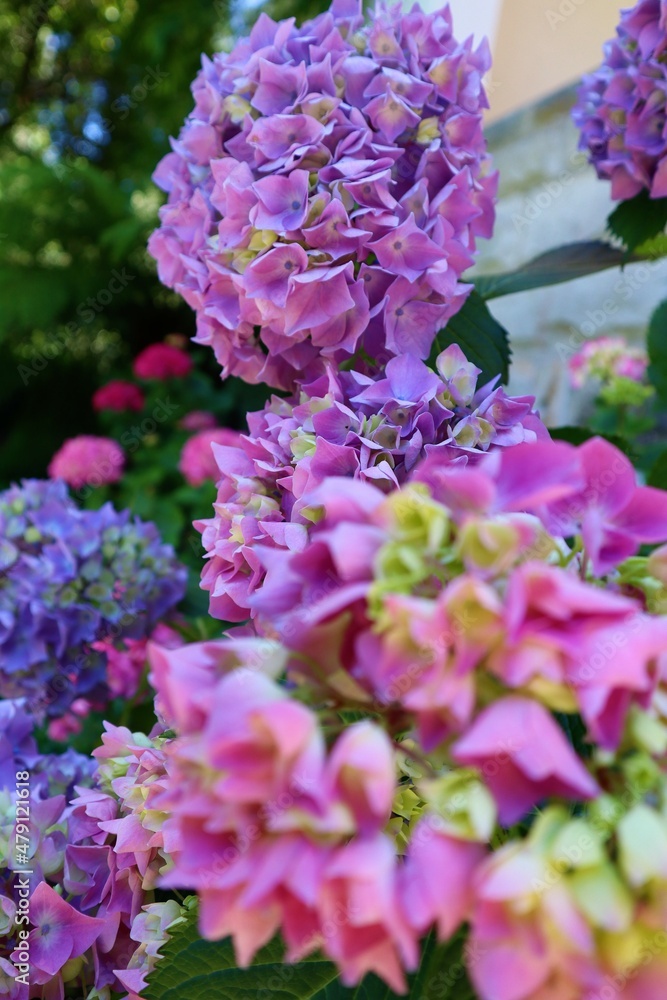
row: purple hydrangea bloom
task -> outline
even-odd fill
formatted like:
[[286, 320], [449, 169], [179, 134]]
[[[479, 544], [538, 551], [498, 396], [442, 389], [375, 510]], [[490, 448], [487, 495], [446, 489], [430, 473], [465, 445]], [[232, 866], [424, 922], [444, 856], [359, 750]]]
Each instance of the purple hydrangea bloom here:
[[580, 148], [587, 150], [600, 178], [611, 180], [613, 199], [628, 200], [646, 189], [652, 198], [667, 198], [667, 65], [665, 61], [667, 46], [667, 0], [641, 0], [633, 8], [623, 11], [616, 38], [605, 44], [603, 64], [584, 79], [572, 117], [581, 130]]
[[30, 766], [38, 753], [37, 746], [33, 737], [34, 720], [27, 710], [23, 699], [0, 700], [0, 788], [14, 788], [16, 772]]
[[241, 39], [230, 53], [207, 58], [192, 87], [196, 104], [171, 152], [158, 167], [154, 180], [169, 196], [149, 245], [163, 283], [177, 290], [197, 312], [197, 342], [212, 345], [224, 374], [291, 390], [297, 377], [322, 375], [326, 362], [337, 364], [362, 349], [379, 364], [400, 353], [426, 359], [437, 331], [461, 308], [470, 288], [459, 279], [472, 262], [477, 236], [491, 236], [497, 180], [486, 151], [481, 113], [487, 105], [482, 79], [490, 64], [488, 48], [454, 40], [449, 8], [427, 16], [416, 6], [408, 13], [380, 4], [365, 25], [357, 0], [335, 0], [330, 10], [297, 28], [293, 19], [278, 24], [262, 13], [248, 38]]
[[[115, 996], [145, 983], [145, 977], [159, 959], [158, 948], [168, 937], [168, 929], [184, 910], [174, 901], [156, 904], [154, 891], [160, 870], [167, 860], [165, 826], [166, 815], [154, 806], [163, 789], [166, 760], [164, 737], [149, 737], [107, 724], [102, 746], [89, 758], [70, 750], [60, 755], [38, 755], [30, 734], [34, 721], [19, 702], [0, 702], [0, 750], [30, 774], [30, 821], [24, 857], [18, 858], [16, 851], [18, 819], [14, 792], [15, 774], [0, 782], [0, 992], [4, 996], [6, 965], [19, 943], [14, 919], [20, 898], [17, 893], [15, 868], [30, 869], [26, 874], [35, 908], [31, 907], [31, 945], [40, 944], [34, 957], [31, 950], [31, 976], [44, 988], [44, 996], [63, 996], [63, 982], [70, 983], [69, 952], [57, 949], [66, 924], [99, 928], [92, 937], [78, 939], [78, 954], [85, 954], [76, 977], [76, 990], [85, 983], [84, 995]], [[44, 898], [61, 907], [45, 933], [41, 918]], [[55, 936], [50, 942], [49, 961], [40, 963], [44, 935], [52, 930]]]
[[436, 451], [446, 460], [463, 464], [475, 460], [489, 450], [549, 437], [533, 406], [533, 397], [510, 397], [492, 381], [477, 391], [478, 370], [454, 344], [438, 357], [436, 373], [410, 355], [390, 360], [383, 375], [376, 379], [356, 372], [335, 372], [332, 368], [289, 400], [273, 397], [262, 411], [248, 414], [249, 434], [241, 437], [239, 447], [213, 446], [221, 473], [214, 518], [194, 523], [202, 533], [208, 561], [202, 575], [202, 587], [210, 592], [210, 613], [221, 620], [239, 622], [249, 618], [252, 594], [261, 584], [266, 572], [255, 551], [257, 545], [299, 550], [307, 544], [311, 523], [304, 514], [310, 494], [326, 477], [343, 476], [369, 481], [387, 492], [404, 483], [420, 459]]
[[131, 518], [129, 511], [117, 512], [109, 503], [96, 511], [78, 509], [62, 482], [32, 480], [0, 492], [0, 698], [25, 698], [28, 710], [37, 717], [61, 715], [77, 697], [106, 700], [106, 657], [90, 645], [101, 638], [143, 638], [184, 594], [186, 571], [176, 560], [172, 547], [163, 544], [154, 525]]

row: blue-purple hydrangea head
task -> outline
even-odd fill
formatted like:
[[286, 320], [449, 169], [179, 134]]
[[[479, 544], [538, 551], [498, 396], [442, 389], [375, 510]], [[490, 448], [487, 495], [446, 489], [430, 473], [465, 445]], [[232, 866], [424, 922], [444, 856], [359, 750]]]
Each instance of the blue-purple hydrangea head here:
[[186, 569], [179, 564], [171, 547], [163, 544], [154, 525], [131, 518], [129, 511], [117, 512], [109, 503], [97, 511], [81, 510], [72, 501], [63, 482], [31, 480], [0, 493], [0, 698], [25, 698], [28, 710], [37, 716], [60, 716], [77, 697], [106, 700], [105, 656], [90, 645], [98, 639], [142, 638], [184, 596]]

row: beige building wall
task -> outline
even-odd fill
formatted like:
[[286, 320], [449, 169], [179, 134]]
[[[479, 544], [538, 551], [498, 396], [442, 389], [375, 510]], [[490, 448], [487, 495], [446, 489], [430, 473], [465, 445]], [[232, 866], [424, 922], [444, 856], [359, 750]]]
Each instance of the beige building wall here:
[[494, 45], [492, 116], [496, 118], [533, 102], [578, 79], [584, 72], [597, 66], [601, 60], [603, 43], [613, 36], [619, 19], [619, 7], [629, 5], [607, 0], [505, 0]]
[[[621, 7], [630, 5], [622, 0], [450, 0], [457, 37], [463, 38], [472, 33], [478, 39], [486, 35], [490, 38], [494, 58], [494, 65], [489, 83], [491, 110], [488, 118], [495, 120], [526, 106], [576, 80], [584, 73], [600, 63], [603, 43], [614, 35]], [[441, 0], [425, 0], [424, 6], [431, 10], [441, 6]]]

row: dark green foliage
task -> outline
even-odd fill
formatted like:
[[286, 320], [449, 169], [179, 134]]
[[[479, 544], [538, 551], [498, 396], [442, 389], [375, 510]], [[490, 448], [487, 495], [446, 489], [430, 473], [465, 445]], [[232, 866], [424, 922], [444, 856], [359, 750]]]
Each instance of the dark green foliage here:
[[667, 300], [657, 308], [650, 321], [648, 333], [648, 347], [650, 360], [649, 377], [659, 396], [661, 403], [667, 403]]
[[[260, 951], [249, 969], [237, 969], [230, 939], [210, 943], [199, 938], [194, 907], [186, 923], [175, 929], [173, 936], [161, 952], [163, 957], [150, 977], [148, 986], [143, 993], [145, 1000], [222, 1000], [351, 1000], [397, 1000], [397, 995], [374, 975], [368, 975], [358, 987], [346, 988], [340, 983], [335, 966], [320, 956], [312, 956], [297, 965], [282, 965], [284, 947], [278, 937]], [[465, 969], [462, 957], [462, 941], [460, 937], [445, 945], [437, 945], [432, 936], [424, 942], [420, 967], [409, 979], [409, 996], [418, 1000], [475, 1000]]]
[[632, 199], [620, 203], [608, 218], [608, 227], [611, 233], [622, 241], [629, 254], [663, 233], [667, 222], [667, 199], [651, 199], [647, 191], [642, 191]]
[[431, 363], [442, 350], [454, 343], [458, 344], [471, 362], [482, 370], [479, 382], [480, 386], [500, 374], [503, 382], [507, 382], [511, 355], [508, 333], [491, 314], [486, 304], [478, 292], [473, 291], [460, 311], [448, 321], [447, 325], [437, 336], [431, 355]]
[[476, 290], [485, 300], [563, 283], [619, 266], [628, 261], [628, 255], [602, 241], [589, 241], [565, 245], [540, 255], [517, 270], [503, 274], [480, 276], [474, 280]]

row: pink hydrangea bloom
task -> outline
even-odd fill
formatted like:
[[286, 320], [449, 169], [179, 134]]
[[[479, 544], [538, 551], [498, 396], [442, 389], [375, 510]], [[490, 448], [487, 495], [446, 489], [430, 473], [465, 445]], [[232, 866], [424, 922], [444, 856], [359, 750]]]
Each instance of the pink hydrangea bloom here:
[[155, 174], [155, 181], [169, 196], [149, 245], [163, 283], [176, 289], [197, 312], [197, 341], [212, 346], [225, 374], [286, 389], [305, 372], [310, 376], [323, 372], [322, 358], [337, 363], [361, 348], [381, 362], [398, 353], [427, 358], [437, 330], [461, 307], [470, 289], [458, 280], [474, 259], [476, 238], [492, 233], [496, 181], [486, 152], [481, 113], [488, 104], [481, 80], [489, 65], [488, 46], [455, 41], [448, 7], [432, 15], [379, 5], [370, 23], [364, 25], [359, 6], [336, 1], [329, 11], [297, 28], [293, 20], [277, 23], [262, 13], [248, 38], [241, 39], [230, 53], [207, 58], [193, 85], [195, 108]]
[[623, 337], [602, 337], [587, 343], [567, 362], [571, 382], [574, 388], [580, 389], [590, 382], [597, 382], [603, 385], [610, 383], [613, 379], [621, 377], [639, 383], [645, 380], [649, 360], [646, 351], [642, 348], [630, 346]]
[[235, 431], [224, 428], [202, 429], [188, 439], [182, 449], [178, 466], [179, 470], [190, 485], [199, 486], [208, 481], [216, 482], [220, 476], [220, 471], [213, 452], [212, 444], [223, 445], [230, 448], [237, 447], [241, 436]]
[[197, 431], [215, 428], [217, 425], [217, 419], [214, 414], [206, 411], [193, 411], [185, 415], [179, 423], [179, 426], [186, 430]]
[[133, 365], [133, 371], [136, 377], [145, 380], [157, 380], [162, 381], [172, 378], [182, 378], [189, 374], [192, 368], [192, 360], [184, 350], [166, 343], [157, 343], [147, 346], [135, 359]]
[[[390, 840], [381, 833], [390, 816], [396, 781], [392, 746], [385, 733], [368, 720], [345, 729], [328, 754], [315, 714], [297, 702], [252, 664], [266, 662], [264, 643], [255, 639], [243, 648], [241, 666], [212, 676], [203, 698], [196, 684], [177, 680], [190, 656], [187, 648], [164, 657], [157, 647], [151, 651], [159, 700], [170, 703], [177, 683], [182, 736], [169, 747], [170, 788], [157, 802], [171, 811], [182, 847], [167, 884], [195, 886], [201, 898], [201, 932], [210, 939], [233, 935], [238, 959], [243, 965], [281, 928], [292, 961], [320, 946], [341, 965], [345, 983], [357, 983], [367, 971], [375, 971], [398, 990], [404, 985], [402, 967], [413, 967], [417, 962], [416, 933], [401, 912], [396, 852]], [[217, 781], [210, 782], [211, 767], [218, 773]], [[346, 918], [331, 920], [334, 910]], [[355, 831], [358, 839], [346, 843]]]
[[53, 457], [48, 468], [50, 478], [63, 480], [75, 490], [87, 486], [95, 487], [114, 483], [121, 479], [125, 461], [125, 456], [122, 448], [111, 438], [82, 435], [66, 441]]
[[144, 397], [140, 387], [131, 382], [116, 380], [108, 383], [98, 389], [92, 398], [93, 408], [98, 411], [108, 410], [117, 412], [134, 411], [141, 411], [144, 405]]
[[423, 456], [434, 455], [439, 463], [474, 463], [488, 451], [549, 438], [529, 397], [510, 397], [493, 382], [477, 388], [479, 370], [467, 360], [458, 347], [452, 345], [437, 358], [437, 372], [413, 357], [392, 358], [382, 376], [374, 379], [358, 372], [328, 373], [303, 389], [293, 400], [272, 399], [261, 412], [248, 414], [249, 434], [238, 438], [236, 447], [214, 448], [219, 483], [214, 519], [197, 522], [209, 560], [202, 574], [202, 586], [210, 592], [210, 613], [231, 622], [248, 618], [252, 595], [264, 578], [264, 568], [255, 551], [257, 545], [298, 550], [308, 541], [310, 522], [302, 512], [312, 492], [327, 476], [348, 476], [373, 484], [385, 492], [406, 482]]
[[137, 692], [141, 678], [147, 663], [147, 643], [153, 641], [168, 649], [177, 648], [184, 644], [179, 632], [160, 622], [148, 638], [135, 639], [127, 638], [123, 640], [121, 648], [108, 639], [93, 642], [91, 647], [106, 655], [107, 682], [112, 696], [131, 699]]
[[[165, 750], [167, 774], [155, 806], [168, 812], [178, 852], [167, 885], [195, 887], [201, 900], [201, 932], [214, 940], [231, 934], [243, 965], [279, 931], [290, 962], [320, 947], [335, 961], [347, 986], [373, 971], [399, 992], [418, 959], [417, 943], [434, 925], [445, 941], [465, 922], [471, 927], [470, 971], [481, 1000], [543, 1000], [549, 995], [588, 1000], [620, 971], [614, 941], [649, 1000], [659, 1000], [659, 972], [645, 971], [636, 941], [651, 940], [667, 901], [667, 824], [663, 816], [667, 657], [667, 627], [644, 600], [664, 581], [663, 555], [631, 557], [646, 538], [667, 535], [663, 496], [644, 493], [617, 450], [596, 439], [579, 448], [546, 440], [493, 451], [473, 464], [449, 460], [439, 445], [395, 487], [391, 481], [354, 475], [322, 476], [302, 497], [307, 544], [251, 546], [265, 577], [250, 599], [260, 639], [247, 626], [224, 638], [170, 651], [150, 646], [151, 672], [159, 711], [179, 735]], [[411, 416], [420, 411], [380, 381], [368, 380], [366, 399]], [[456, 379], [448, 398], [475, 392], [468, 373], [451, 354], [442, 365]], [[362, 718], [326, 739], [319, 713], [336, 730], [345, 709]], [[594, 752], [582, 752], [568, 734], [583, 723]], [[324, 427], [336, 426], [331, 406], [309, 412]], [[435, 384], [426, 378], [424, 394], [443, 403]], [[639, 806], [623, 798], [628, 786], [638, 792]], [[644, 994], [633, 986], [618, 995], [631, 1000]], [[253, 474], [239, 465], [240, 480]]]
[[498, 804], [500, 822], [507, 827], [519, 820], [544, 798], [563, 797], [574, 800], [594, 798], [599, 791], [596, 783], [580, 761], [561, 730], [546, 710], [535, 701], [518, 697], [500, 699], [484, 710], [453, 748], [454, 759], [460, 764], [479, 767]]

